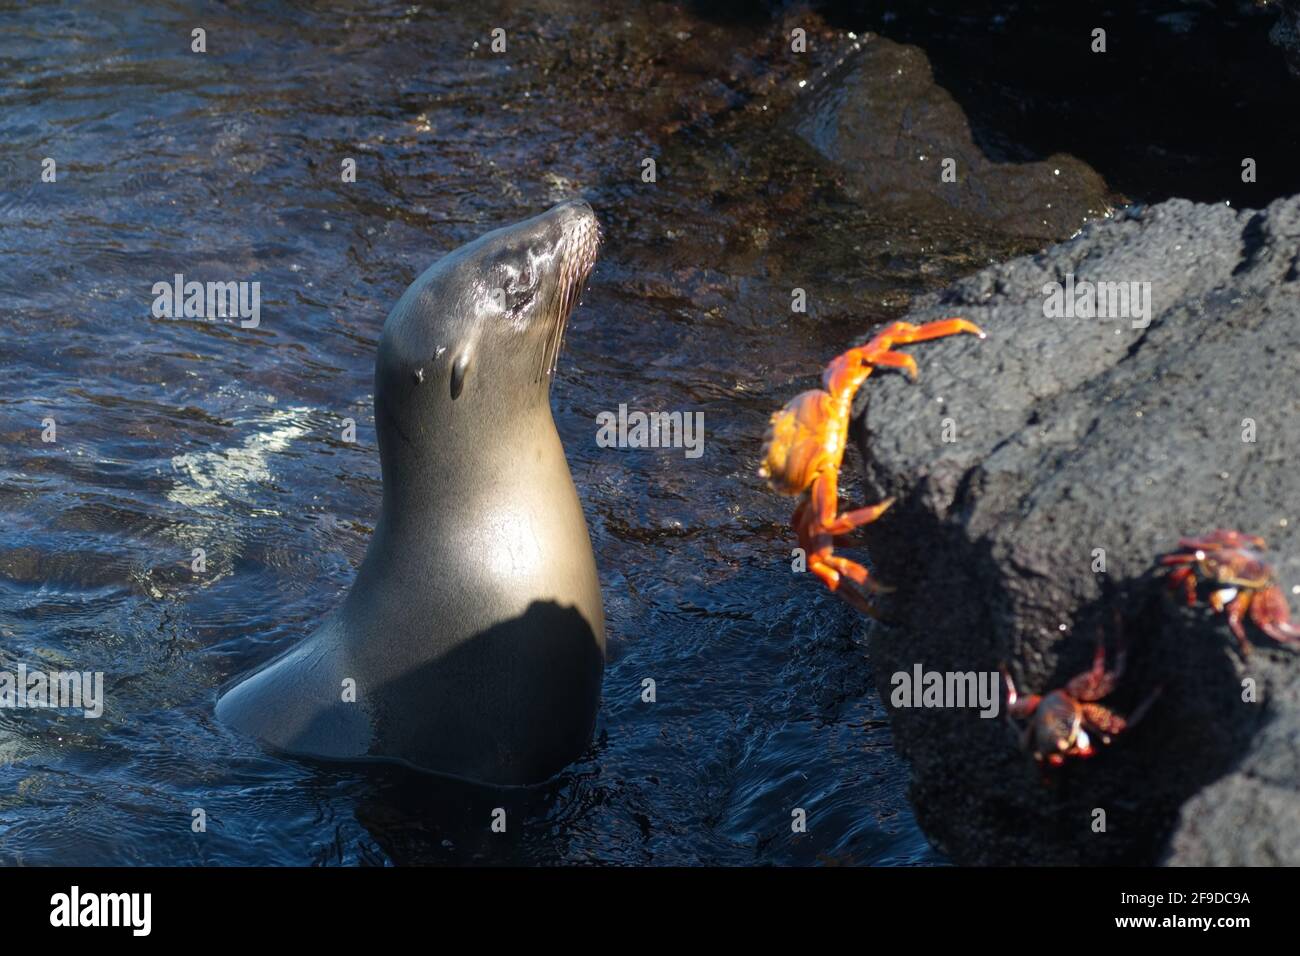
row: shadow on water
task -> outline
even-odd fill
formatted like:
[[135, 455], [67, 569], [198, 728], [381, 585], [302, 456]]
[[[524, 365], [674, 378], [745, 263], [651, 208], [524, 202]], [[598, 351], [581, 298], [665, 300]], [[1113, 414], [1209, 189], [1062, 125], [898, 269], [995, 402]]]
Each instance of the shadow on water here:
[[532, 787], [495, 788], [394, 767], [372, 770], [365, 793], [358, 797], [355, 817], [389, 862], [398, 865], [444, 865], [448, 864], [509, 865], [545, 863], [564, 853], [571, 839], [566, 817], [571, 782], [565, 777]]

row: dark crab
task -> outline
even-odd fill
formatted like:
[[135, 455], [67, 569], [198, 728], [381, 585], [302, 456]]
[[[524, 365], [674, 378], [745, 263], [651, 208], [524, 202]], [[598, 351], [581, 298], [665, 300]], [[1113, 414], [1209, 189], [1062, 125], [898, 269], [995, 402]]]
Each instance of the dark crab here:
[[1300, 643], [1300, 629], [1291, 623], [1287, 601], [1275, 578], [1273, 569], [1260, 555], [1267, 548], [1263, 538], [1228, 529], [1217, 529], [1204, 536], [1179, 540], [1179, 551], [1160, 557], [1160, 565], [1172, 567], [1167, 579], [1171, 589], [1183, 589], [1189, 606], [1196, 603], [1198, 582], [1207, 582], [1212, 588], [1208, 601], [1217, 613], [1226, 613], [1229, 627], [1237, 639], [1243, 655], [1249, 654], [1251, 646], [1245, 635], [1243, 620], [1247, 614], [1255, 625], [1273, 640], [1286, 644]]
[[1092, 668], [1072, 678], [1065, 687], [1043, 695], [1019, 696], [1009, 671], [1004, 665], [1001, 669], [1007, 693], [1007, 712], [1009, 719], [1026, 721], [1022, 734], [1022, 746], [1033, 754], [1035, 760], [1053, 767], [1062, 765], [1069, 757], [1088, 758], [1096, 753], [1095, 743], [1109, 744], [1113, 737], [1133, 727], [1145, 714], [1161, 691], [1157, 687], [1127, 718], [1098, 702], [1113, 692], [1124, 670], [1127, 655], [1123, 649], [1117, 652], [1113, 669], [1107, 670], [1104, 638], [1099, 635]]

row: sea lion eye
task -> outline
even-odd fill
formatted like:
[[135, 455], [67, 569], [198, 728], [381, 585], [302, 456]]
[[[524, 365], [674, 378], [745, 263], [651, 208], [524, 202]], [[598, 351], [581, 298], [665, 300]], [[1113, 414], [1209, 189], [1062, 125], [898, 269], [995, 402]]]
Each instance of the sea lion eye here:
[[498, 271], [499, 280], [496, 286], [499, 307], [506, 311], [516, 311], [530, 301], [535, 291], [538, 275], [538, 271], [529, 255], [513, 255], [499, 260]]
[[500, 305], [505, 312], [517, 315], [530, 304], [535, 295], [538, 273], [530, 259], [524, 257], [522, 265], [517, 264], [518, 259], [502, 266], [503, 280], [500, 288], [501, 298]]
[[517, 282], [517, 287], [520, 291], [529, 290], [533, 287], [535, 279], [531, 262], [529, 260], [519, 272]]

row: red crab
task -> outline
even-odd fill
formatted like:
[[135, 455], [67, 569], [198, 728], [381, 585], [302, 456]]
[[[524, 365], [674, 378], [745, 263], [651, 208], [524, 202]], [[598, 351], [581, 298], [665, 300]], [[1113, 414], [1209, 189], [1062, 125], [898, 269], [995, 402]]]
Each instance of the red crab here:
[[847, 351], [831, 361], [822, 375], [823, 388], [802, 392], [771, 417], [759, 473], [776, 491], [801, 497], [792, 517], [792, 526], [807, 557], [808, 568], [832, 590], [862, 612], [875, 616], [866, 594], [887, 590], [869, 579], [864, 566], [833, 553], [834, 538], [877, 519], [893, 502], [892, 498], [875, 505], [840, 513], [838, 509], [837, 482], [847, 442], [851, 408], [856, 392], [877, 366], [901, 369], [915, 380], [918, 368], [911, 355], [892, 351], [892, 347], [963, 333], [985, 336], [975, 324], [957, 317], [918, 326], [900, 321], [890, 324], [864, 345]]
[[1022, 735], [1022, 746], [1033, 753], [1035, 760], [1053, 767], [1060, 766], [1070, 757], [1087, 758], [1096, 754], [1092, 733], [1103, 744], [1109, 744], [1113, 737], [1137, 724], [1161, 692], [1158, 687], [1126, 718], [1098, 702], [1113, 692], [1124, 670], [1126, 654], [1121, 648], [1112, 671], [1105, 668], [1105, 641], [1099, 636], [1092, 667], [1071, 679], [1065, 687], [1044, 695], [1019, 696], [1007, 667], [1000, 667], [1007, 692], [1007, 713], [1010, 718], [1027, 720]]
[[1183, 538], [1179, 542], [1180, 551], [1160, 557], [1160, 564], [1175, 568], [1167, 575], [1170, 589], [1183, 588], [1189, 606], [1196, 603], [1198, 578], [1214, 586], [1208, 601], [1217, 613], [1226, 612], [1229, 627], [1237, 639], [1243, 655], [1250, 654], [1251, 646], [1245, 635], [1243, 620], [1248, 611], [1252, 622], [1273, 640], [1286, 644], [1300, 643], [1300, 629], [1291, 623], [1287, 601], [1275, 579], [1273, 569], [1259, 554], [1267, 548], [1263, 538], [1227, 529], [1217, 529], [1202, 537]]

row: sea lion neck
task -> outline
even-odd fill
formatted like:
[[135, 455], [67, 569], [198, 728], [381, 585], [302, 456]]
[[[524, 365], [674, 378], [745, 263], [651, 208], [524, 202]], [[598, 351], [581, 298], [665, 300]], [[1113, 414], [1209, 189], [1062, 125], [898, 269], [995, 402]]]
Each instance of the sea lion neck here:
[[383, 516], [407, 519], [425, 510], [437, 510], [447, 488], [457, 488], [467, 499], [481, 493], [493, 494], [517, 482], [552, 481], [558, 471], [568, 480], [567, 465], [544, 387], [539, 389], [528, 383], [527, 395], [493, 392], [462, 395], [461, 399], [441, 401], [433, 415], [410, 416], [413, 403], [406, 394], [395, 400], [381, 392], [377, 394], [375, 412], [384, 488]]

